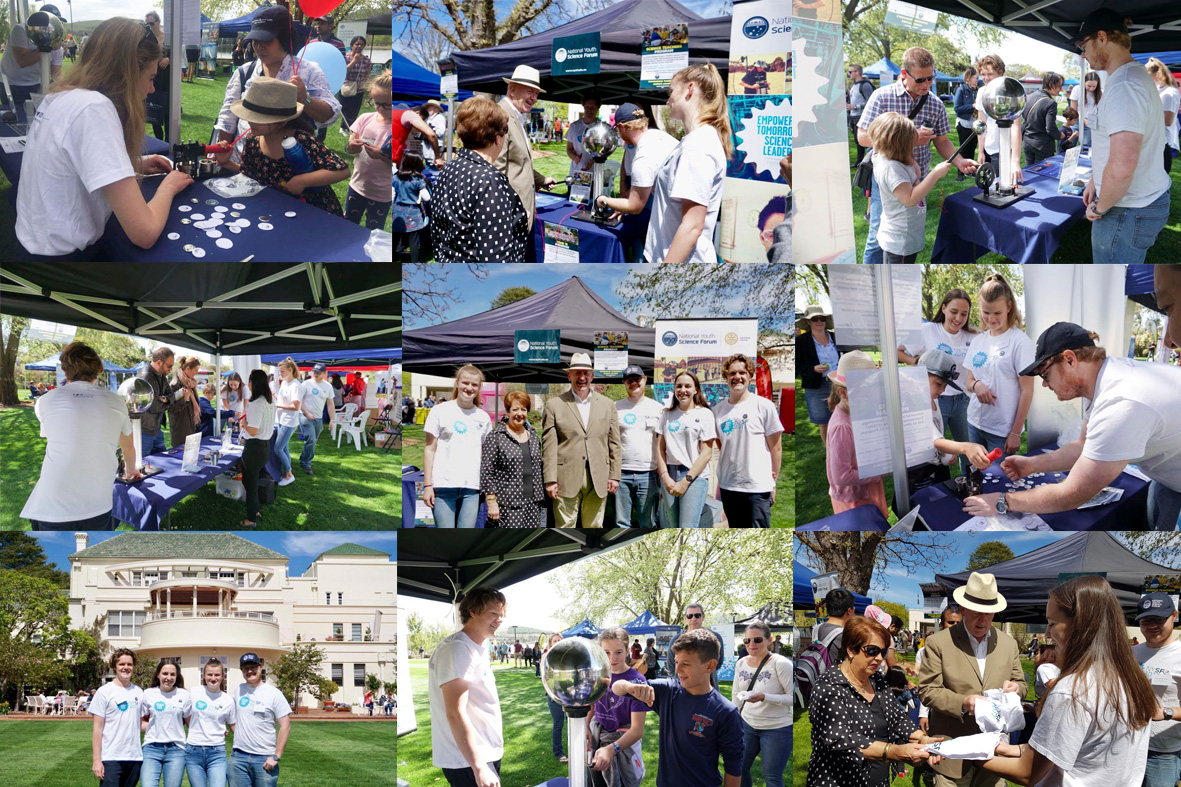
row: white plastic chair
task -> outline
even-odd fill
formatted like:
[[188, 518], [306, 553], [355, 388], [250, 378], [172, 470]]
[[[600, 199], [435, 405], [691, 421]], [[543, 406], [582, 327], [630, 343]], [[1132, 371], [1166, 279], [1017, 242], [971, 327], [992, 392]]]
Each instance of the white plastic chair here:
[[36, 713], [36, 697], [33, 695], [25, 695], [25, 700], [26, 712], [32, 713]]
[[342, 408], [335, 413], [335, 418], [332, 425], [333, 430], [330, 438], [338, 438], [337, 430], [341, 424], [350, 421], [357, 411], [357, 405], [353, 402], [348, 402], [342, 406]]
[[77, 716], [77, 709], [78, 697], [74, 696], [65, 696], [61, 706], [61, 713], [63, 717], [67, 712]]
[[346, 435], [350, 436], [353, 440], [357, 450], [360, 451], [362, 444], [368, 445], [368, 437], [364, 430], [364, 426], [369, 416], [370, 410], [365, 410], [359, 415], [349, 420], [349, 423], [342, 423], [337, 437], [337, 443], [339, 448], [341, 440]]

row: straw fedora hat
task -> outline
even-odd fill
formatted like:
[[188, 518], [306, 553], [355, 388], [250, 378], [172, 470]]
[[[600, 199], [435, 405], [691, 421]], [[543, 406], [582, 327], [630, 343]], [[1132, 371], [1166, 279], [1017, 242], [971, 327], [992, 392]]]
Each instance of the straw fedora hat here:
[[572, 355], [571, 360], [566, 370], [576, 370], [582, 369], [594, 371], [589, 354], [577, 352]]
[[953, 598], [960, 606], [974, 611], [988, 614], [1001, 612], [1007, 608], [1007, 602], [997, 589], [995, 576], [991, 574], [972, 572], [969, 577], [967, 585], [954, 590]]
[[536, 89], [540, 92], [547, 92], [540, 85], [540, 74], [538, 69], [525, 65], [518, 65], [515, 69], [512, 76], [508, 78], [502, 78], [505, 82], [511, 84], [515, 83]]
[[847, 374], [854, 370], [869, 370], [876, 369], [876, 365], [870, 356], [864, 352], [859, 350], [850, 352], [840, 357], [837, 368], [829, 371], [827, 376], [832, 383], [847, 387]]
[[305, 105], [296, 101], [298, 93], [296, 86], [271, 77], [259, 76], [254, 78], [243, 97], [231, 105], [231, 112], [236, 116], [249, 122], [264, 123], [273, 123], [290, 121], [298, 117], [303, 113]]

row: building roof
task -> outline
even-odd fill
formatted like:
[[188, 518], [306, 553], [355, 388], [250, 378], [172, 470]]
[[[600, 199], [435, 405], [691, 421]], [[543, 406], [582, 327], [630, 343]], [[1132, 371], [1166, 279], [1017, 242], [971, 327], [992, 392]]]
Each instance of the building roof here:
[[314, 560], [318, 560], [325, 556], [380, 556], [389, 557], [390, 554], [379, 550], [351, 543], [346, 543], [322, 553]]
[[198, 558], [287, 560], [286, 556], [230, 533], [127, 533], [109, 539], [70, 555], [70, 559], [79, 558]]

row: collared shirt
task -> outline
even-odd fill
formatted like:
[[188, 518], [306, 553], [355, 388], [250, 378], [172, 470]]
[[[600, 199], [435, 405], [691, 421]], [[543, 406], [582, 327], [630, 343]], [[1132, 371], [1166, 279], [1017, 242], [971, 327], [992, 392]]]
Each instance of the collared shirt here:
[[[524, 262], [526, 246], [529, 236], [528, 218], [519, 196], [512, 188], [506, 176], [473, 151], [461, 148], [440, 174], [433, 189], [431, 231], [437, 261], [445, 263], [476, 262]], [[429, 408], [434, 403], [429, 401], [423, 405]]]
[[979, 642], [968, 632], [968, 637], [979, 666], [980, 673], [982, 680], [984, 676], [988, 645], [989, 638], [991, 631]]
[[[896, 112], [907, 117], [920, 99], [910, 95], [900, 81], [878, 89], [870, 97], [862, 113], [858, 128], [867, 130], [872, 122], [877, 116], [886, 112]], [[913, 120], [916, 127], [925, 126], [932, 129], [936, 137], [948, 135], [951, 129], [945, 106], [937, 96], [931, 93], [923, 107]], [[920, 169], [920, 179], [925, 178], [929, 171], [931, 160], [931, 145], [927, 144], [916, 146], [913, 151], [913, 156]]]
[[571, 390], [574, 395], [575, 405], [583, 422], [584, 428], [588, 427], [591, 404], [591, 395], [592, 391], [589, 388], [585, 399], [580, 398], [572, 386]]

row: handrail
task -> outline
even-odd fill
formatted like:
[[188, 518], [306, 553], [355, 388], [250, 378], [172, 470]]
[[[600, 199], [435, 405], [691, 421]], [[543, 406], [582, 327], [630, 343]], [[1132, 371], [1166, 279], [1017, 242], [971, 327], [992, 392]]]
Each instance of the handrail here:
[[260, 620], [268, 622], [278, 623], [273, 613], [207, 610], [199, 610], [195, 613], [191, 610], [175, 610], [171, 612], [148, 612], [144, 622], [181, 618], [230, 618]]

